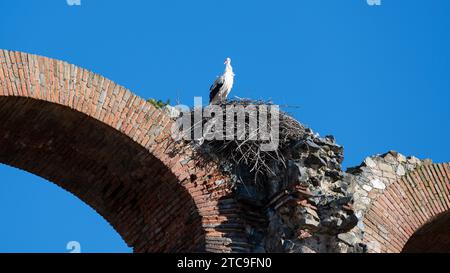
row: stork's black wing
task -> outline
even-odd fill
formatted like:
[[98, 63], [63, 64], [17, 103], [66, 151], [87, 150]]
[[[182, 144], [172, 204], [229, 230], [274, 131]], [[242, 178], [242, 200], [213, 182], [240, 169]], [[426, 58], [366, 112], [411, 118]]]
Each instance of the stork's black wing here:
[[222, 76], [216, 79], [216, 80], [210, 88], [210, 103], [212, 102], [214, 98], [218, 95], [224, 83], [224, 77]]

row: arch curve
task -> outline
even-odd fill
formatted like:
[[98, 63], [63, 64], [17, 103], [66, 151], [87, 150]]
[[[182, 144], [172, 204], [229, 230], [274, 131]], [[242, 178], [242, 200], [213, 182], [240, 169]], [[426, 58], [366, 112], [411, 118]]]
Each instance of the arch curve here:
[[171, 153], [169, 149], [171, 121], [169, 116], [121, 86], [97, 74], [59, 60], [18, 52], [0, 50], [0, 162], [28, 171], [44, 178], [71, 192], [92, 207], [107, 220], [135, 252], [176, 252], [199, 251], [228, 252], [233, 250], [247, 251], [243, 225], [237, 216], [239, 209], [231, 194], [223, 185], [215, 182], [229, 180], [212, 164], [207, 167], [201, 167], [191, 157], [189, 147], [184, 147], [181, 153]]
[[[399, 253], [410, 248], [404, 246], [410, 245], [411, 241], [415, 241], [414, 246], [414, 250], [420, 250], [421, 247], [414, 238], [421, 234], [437, 221], [442, 222], [441, 215], [447, 215], [450, 211], [450, 164], [438, 164], [424, 165], [409, 173], [390, 185], [383, 193], [374, 200], [364, 219], [365, 228], [364, 241], [370, 247], [369, 251], [373, 252], [390, 253]], [[439, 235], [448, 236], [449, 229], [447, 225], [446, 234]], [[435, 232], [442, 232], [446, 230], [441, 228]], [[449, 221], [443, 221], [448, 225]], [[427, 251], [424, 245], [423, 251]], [[444, 251], [442, 248], [438, 251]]]

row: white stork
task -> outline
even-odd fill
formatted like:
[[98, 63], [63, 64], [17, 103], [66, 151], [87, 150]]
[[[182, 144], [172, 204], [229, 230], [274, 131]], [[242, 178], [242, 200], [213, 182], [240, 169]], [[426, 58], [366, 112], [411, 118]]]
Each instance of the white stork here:
[[233, 86], [234, 82], [234, 78], [235, 74], [233, 73], [233, 69], [231, 65], [231, 59], [227, 58], [225, 62], [226, 67], [223, 75], [217, 78], [213, 84], [210, 89], [210, 104], [219, 104], [222, 102], [224, 102], [227, 98]]

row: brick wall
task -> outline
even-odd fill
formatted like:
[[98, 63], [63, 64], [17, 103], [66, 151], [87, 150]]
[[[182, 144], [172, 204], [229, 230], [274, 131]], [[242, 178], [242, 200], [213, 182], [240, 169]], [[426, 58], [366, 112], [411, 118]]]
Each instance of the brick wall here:
[[[420, 250], [420, 244], [414, 238], [425, 229], [435, 231], [427, 233], [432, 237], [449, 236], [448, 227], [447, 232], [436, 224], [431, 226], [436, 220], [450, 211], [450, 164], [433, 164], [430, 159], [423, 160], [413, 157], [406, 157], [396, 151], [391, 151], [385, 154], [367, 157], [361, 166], [349, 170], [354, 180], [354, 207], [360, 223], [351, 231], [358, 236], [362, 243], [366, 244], [368, 252], [391, 253], [397, 253], [402, 252], [408, 242], [413, 241], [411, 249]], [[427, 241], [424, 236], [419, 236], [423, 242]], [[424, 246], [423, 251], [431, 248]]]
[[421, 166], [414, 171], [407, 174], [391, 185], [374, 201], [364, 220], [366, 226], [365, 231], [365, 241], [373, 246], [375, 241], [377, 246], [372, 249], [373, 252], [401, 252], [409, 240], [419, 229], [443, 214], [450, 210], [450, 164], [432, 164], [434, 165]]

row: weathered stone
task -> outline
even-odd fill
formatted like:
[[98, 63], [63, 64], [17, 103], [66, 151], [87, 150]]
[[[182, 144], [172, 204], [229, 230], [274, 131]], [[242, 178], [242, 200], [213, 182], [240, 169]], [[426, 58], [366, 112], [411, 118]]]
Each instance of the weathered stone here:
[[305, 161], [305, 163], [309, 166], [313, 167], [314, 168], [318, 168], [323, 167], [327, 165], [326, 161], [317, 154], [310, 154], [308, 158]]
[[384, 160], [388, 163], [393, 164], [397, 164], [398, 162], [394, 156], [390, 153], [388, 153], [384, 156]]
[[382, 171], [377, 169], [373, 169], [371, 173], [372, 174], [375, 176], [381, 177], [383, 173]]
[[332, 135], [327, 135], [326, 137], [325, 135], [325, 140], [326, 140], [331, 143], [334, 144], [336, 143], [335, 137]]
[[363, 204], [368, 205], [371, 203], [371, 199], [367, 197], [361, 197], [360, 200]]
[[433, 160], [431, 159], [425, 159], [422, 161], [422, 165], [429, 166], [427, 165], [432, 165], [433, 164]]
[[406, 157], [403, 155], [399, 153], [396, 158], [399, 163], [403, 163], [406, 162]]
[[358, 241], [357, 237], [351, 232], [347, 233], [343, 233], [339, 234], [338, 235], [337, 237], [342, 241], [348, 245], [351, 246], [355, 245]]
[[320, 223], [320, 222], [315, 219], [314, 217], [310, 216], [306, 216], [304, 222], [304, 226], [310, 228], [310, 229], [314, 229], [318, 227]]
[[389, 150], [387, 154], [389, 154], [393, 156], [393, 157], [397, 157], [399, 153], [398, 152], [394, 150], [390, 150], [390, 152]]
[[372, 189], [372, 187], [368, 185], [363, 185], [362, 187], [365, 191], [370, 192]]
[[383, 177], [389, 179], [395, 179], [397, 178], [395, 174], [396, 173], [391, 172], [387, 172], [383, 171], [382, 174]]
[[[365, 225], [363, 221], [358, 221], [357, 227], [362, 230], [366, 229], [365, 228]], [[361, 217], [357, 218], [359, 219], [363, 218]]]
[[397, 168], [396, 174], [399, 176], [404, 176], [406, 174], [405, 167], [404, 169], [403, 165], [399, 164]]
[[384, 190], [386, 187], [384, 183], [379, 180], [381, 179], [373, 179], [372, 181], [371, 179], [371, 183], [373, 187], [374, 188], [382, 190]]
[[355, 190], [354, 197], [356, 199], [363, 197], [367, 197], [368, 195], [368, 191], [362, 190], [357, 190], [356, 192]]
[[349, 251], [349, 245], [345, 243], [339, 242], [338, 241], [335, 245], [337, 246], [335, 247], [337, 252], [340, 253], [348, 253]]
[[300, 164], [291, 160], [292, 161], [288, 161], [288, 182], [290, 182], [290, 184], [295, 184], [308, 185], [309, 183], [309, 178], [308, 169]]
[[310, 140], [306, 140], [305, 143], [312, 151], [317, 151], [321, 149], [321, 146], [317, 145], [317, 144]]
[[413, 165], [417, 165], [421, 164], [420, 158], [419, 160], [417, 157], [412, 156], [408, 158], [407, 161], [408, 163]]
[[372, 168], [376, 168], [377, 166], [377, 165], [373, 159], [369, 157], [367, 157], [364, 162], [368, 167]]
[[306, 212], [311, 215], [316, 219], [319, 219], [319, 217], [316, 211], [308, 207], [305, 207]]
[[378, 162], [378, 166], [381, 171], [389, 172], [393, 172], [393, 169], [391, 165], [381, 162]]

